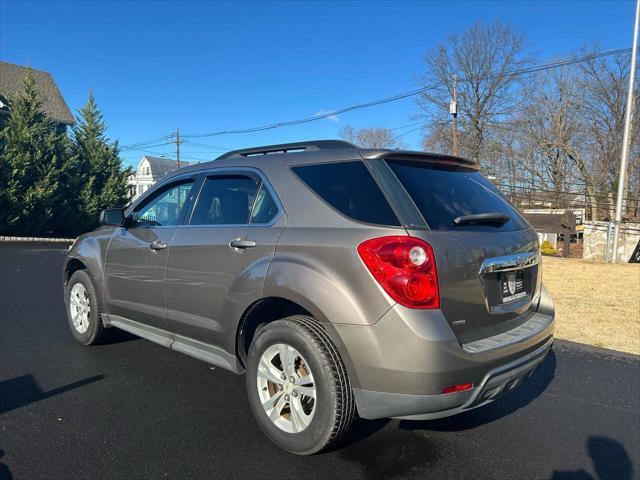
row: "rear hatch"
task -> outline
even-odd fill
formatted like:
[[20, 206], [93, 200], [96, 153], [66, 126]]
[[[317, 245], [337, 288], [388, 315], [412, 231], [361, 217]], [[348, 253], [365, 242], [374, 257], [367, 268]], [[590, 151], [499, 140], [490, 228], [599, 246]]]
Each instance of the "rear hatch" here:
[[516, 327], [527, 321], [533, 314], [534, 303], [540, 288], [538, 241], [536, 233], [517, 211], [489, 180], [482, 176], [475, 167], [458, 162], [421, 161], [387, 158], [385, 162], [398, 179], [425, 220], [428, 228], [407, 228], [409, 234], [427, 241], [434, 249], [440, 293], [441, 309], [461, 343], [466, 343], [498, 334]]

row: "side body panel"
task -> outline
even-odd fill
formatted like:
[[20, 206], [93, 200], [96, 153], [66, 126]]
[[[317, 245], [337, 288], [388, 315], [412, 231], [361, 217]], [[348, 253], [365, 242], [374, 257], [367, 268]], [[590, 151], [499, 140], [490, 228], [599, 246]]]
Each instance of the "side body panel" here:
[[[180, 228], [169, 249], [169, 260], [167, 272], [167, 317], [169, 328], [176, 337], [186, 337], [205, 344], [221, 346], [228, 352], [235, 355], [235, 336], [242, 313], [254, 302], [263, 297], [263, 288], [270, 262], [274, 254], [277, 242], [286, 222], [286, 216], [282, 214], [272, 226], [253, 225], [219, 226], [187, 226]], [[256, 246], [242, 250], [233, 250], [228, 243], [235, 239], [252, 240], [256, 242]]]
[[315, 227], [287, 227], [279, 240], [276, 254], [271, 264], [264, 290], [265, 297], [282, 297], [297, 303], [307, 310], [320, 321], [325, 322], [367, 325], [373, 324], [395, 303], [381, 288], [365, 267], [357, 253], [357, 245], [366, 239], [387, 235], [400, 235], [406, 232], [399, 229], [370, 227], [342, 229]]
[[133, 320], [159, 329], [168, 330], [166, 319], [166, 300], [165, 278], [168, 256], [168, 249], [160, 250], [152, 250], [149, 245], [155, 242], [161, 242], [169, 246], [177, 230], [177, 227], [133, 227], [128, 229], [120, 228], [115, 232], [107, 252], [105, 264], [105, 303], [108, 313]]
[[[261, 167], [278, 195], [288, 216], [287, 226], [279, 240], [264, 288], [264, 297], [280, 297], [296, 302], [322, 322], [348, 323], [365, 325], [375, 323], [395, 302], [386, 294], [363, 264], [357, 252], [357, 245], [367, 239], [389, 235], [407, 235], [403, 227], [382, 226], [360, 223], [347, 218], [326, 203], [302, 182], [284, 160], [264, 162]], [[336, 151], [332, 158], [314, 153], [305, 154], [306, 165], [321, 161], [351, 161], [359, 159], [358, 150], [350, 151]]]

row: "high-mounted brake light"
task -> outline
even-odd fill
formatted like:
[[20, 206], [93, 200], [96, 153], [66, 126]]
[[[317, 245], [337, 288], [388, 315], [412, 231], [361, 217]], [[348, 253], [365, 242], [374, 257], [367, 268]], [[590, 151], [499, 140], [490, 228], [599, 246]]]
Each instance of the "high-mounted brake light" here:
[[434, 253], [430, 245], [421, 239], [407, 236], [387, 236], [364, 241], [358, 247], [358, 252], [365, 265], [385, 291], [389, 295], [400, 304], [411, 308], [430, 309], [435, 309], [440, 307], [438, 284]]

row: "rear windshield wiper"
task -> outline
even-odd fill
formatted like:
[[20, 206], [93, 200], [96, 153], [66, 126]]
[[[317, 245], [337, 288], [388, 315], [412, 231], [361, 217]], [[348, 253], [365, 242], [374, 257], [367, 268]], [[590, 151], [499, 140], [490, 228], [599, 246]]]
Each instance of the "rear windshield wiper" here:
[[485, 213], [461, 216], [454, 219], [454, 224], [459, 225], [476, 225], [483, 224], [494, 225], [497, 227], [501, 226], [511, 219], [507, 214], [496, 212], [491, 213]]

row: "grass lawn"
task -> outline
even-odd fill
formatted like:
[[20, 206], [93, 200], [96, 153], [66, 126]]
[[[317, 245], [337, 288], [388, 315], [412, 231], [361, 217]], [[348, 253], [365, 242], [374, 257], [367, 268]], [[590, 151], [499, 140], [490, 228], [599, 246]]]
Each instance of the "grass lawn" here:
[[543, 282], [554, 298], [556, 309], [556, 337], [560, 338], [640, 355], [640, 264], [613, 264], [577, 259], [566, 259], [543, 256]]

